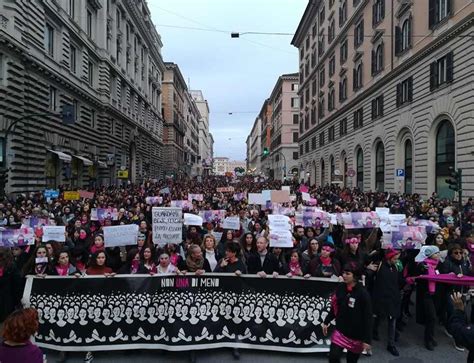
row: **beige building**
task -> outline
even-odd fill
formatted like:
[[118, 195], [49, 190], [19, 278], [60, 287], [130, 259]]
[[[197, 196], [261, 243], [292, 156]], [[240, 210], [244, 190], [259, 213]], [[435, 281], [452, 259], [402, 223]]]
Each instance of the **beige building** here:
[[246, 172], [246, 162], [244, 161], [240, 161], [230, 160], [229, 158], [225, 157], [215, 157], [213, 161], [214, 173], [216, 175], [224, 175], [227, 173], [234, 173], [235, 168], [240, 167], [238, 168], [243, 168]]
[[246, 156], [246, 169], [250, 172], [254, 174], [258, 174], [261, 170], [261, 162], [262, 152], [261, 141], [262, 131], [261, 124], [261, 120], [258, 116], [254, 122], [252, 129], [246, 140], [246, 145], [247, 149]]
[[[122, 169], [133, 183], [149, 177], [158, 178], [162, 176], [162, 151], [161, 82], [164, 66], [161, 54], [161, 39], [153, 24], [145, 1], [76, 1], [59, 0], [55, 1], [0, 1], [0, 139], [6, 147], [0, 161], [2, 173], [8, 180], [6, 187], [7, 192], [33, 191], [65, 185], [69, 187], [84, 187], [117, 181], [117, 172]], [[57, 114], [67, 105], [72, 105], [74, 124], [65, 125]], [[9, 126], [12, 131], [7, 135]]]
[[164, 143], [163, 156], [164, 171], [166, 176], [188, 175], [189, 171], [184, 156], [184, 138], [187, 128], [186, 118], [187, 108], [187, 86], [178, 65], [171, 62], [165, 62], [166, 69], [163, 76], [163, 96], [162, 103], [164, 123], [163, 138]]
[[269, 152], [270, 166], [268, 175], [276, 179], [282, 180], [286, 177], [298, 171], [298, 129], [299, 121], [298, 72], [291, 74], [285, 74], [279, 77], [270, 96], [269, 101], [272, 111], [271, 117], [270, 136], [271, 140]]
[[185, 108], [186, 130], [184, 142], [184, 157], [186, 168], [186, 173], [191, 177], [201, 175], [200, 151], [199, 146], [199, 124], [201, 117], [198, 107], [190, 92], [186, 92], [186, 104]]
[[309, 175], [312, 182], [322, 185], [335, 181], [342, 175], [344, 184], [367, 190], [399, 191], [427, 196], [434, 192], [447, 197], [454, 196], [445, 183], [450, 166], [463, 169], [465, 196], [474, 196], [474, 178], [473, 147], [474, 125], [472, 100], [474, 96], [472, 85], [474, 68], [472, 35], [474, 20], [474, 3], [470, 0], [428, 0], [424, 1], [396, 0], [310, 0], [291, 43], [299, 49], [300, 77], [300, 106], [299, 147], [301, 176]]
[[212, 154], [213, 143], [212, 136], [209, 131], [209, 119], [210, 111], [208, 103], [201, 90], [191, 90], [190, 92], [195, 102], [200, 113], [199, 126], [199, 133], [198, 137], [199, 143], [199, 152], [197, 172], [198, 175], [209, 175], [212, 167], [213, 152]]

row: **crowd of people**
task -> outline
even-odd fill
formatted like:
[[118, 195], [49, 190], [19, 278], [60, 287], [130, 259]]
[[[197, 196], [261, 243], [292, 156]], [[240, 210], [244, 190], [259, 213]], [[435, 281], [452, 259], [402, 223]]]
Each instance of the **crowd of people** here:
[[[132, 274], [207, 273], [257, 274], [263, 278], [278, 275], [340, 279], [341, 283], [334, 295], [331, 313], [324, 321], [325, 332], [334, 318], [336, 325], [331, 337], [330, 362], [338, 362], [344, 349], [348, 350], [347, 362], [356, 362], [362, 351], [371, 352], [371, 339], [378, 340], [380, 322], [388, 323], [387, 350], [398, 357], [397, 341], [411, 313], [412, 298], [416, 295], [416, 321], [424, 326], [424, 345], [429, 351], [436, 348], [435, 327], [439, 322], [450, 336], [458, 334], [450, 329], [450, 319], [456, 316], [456, 305], [448, 296], [457, 292], [466, 295], [470, 288], [415, 279], [418, 275], [451, 274], [459, 277], [473, 275], [474, 247], [474, 210], [471, 198], [461, 207], [456, 207], [452, 201], [438, 198], [436, 194], [424, 199], [420, 196], [377, 192], [362, 192], [356, 189], [309, 186], [309, 192], [322, 210], [333, 213], [374, 211], [376, 207], [388, 207], [393, 214], [405, 214], [408, 222], [413, 219], [431, 220], [440, 226], [428, 235], [421, 250], [382, 249], [382, 233], [379, 228], [347, 229], [342, 225], [294, 226], [292, 248], [269, 247], [268, 215], [273, 212], [263, 206], [249, 205], [246, 198], [234, 198], [235, 193], [250, 193], [282, 188], [282, 182], [245, 177], [234, 180], [226, 177], [209, 177], [200, 179], [150, 181], [140, 185], [111, 186], [94, 189], [94, 198], [78, 200], [48, 199], [41, 192], [15, 196], [0, 203], [0, 225], [4, 229], [20, 228], [30, 218], [47, 218], [50, 224], [66, 226], [66, 242], [43, 240], [41, 230], [35, 231], [35, 244], [26, 246], [0, 247], [0, 323], [12, 313], [18, 314], [26, 276], [67, 276]], [[203, 195], [203, 201], [194, 200], [183, 210], [192, 213], [209, 210], [225, 210], [226, 216], [239, 216], [240, 230], [223, 230], [218, 222], [206, 222], [201, 226], [185, 226], [181, 244], [154, 244], [152, 233], [152, 204], [147, 204], [147, 197], [163, 196], [155, 205], [169, 206], [173, 200], [187, 200], [190, 193]], [[104, 245], [103, 226], [137, 224], [139, 232], [137, 245], [109, 248]], [[91, 211], [96, 208], [115, 208], [119, 212], [116, 219], [91, 220]], [[285, 206], [297, 208], [305, 204], [297, 181], [285, 182], [296, 198]], [[0, 361], [9, 361], [3, 355], [9, 348], [10, 333], [4, 332], [4, 341], [0, 351]], [[218, 192], [217, 188], [233, 186], [233, 192]], [[463, 351], [462, 343], [457, 338], [455, 348]], [[89, 351], [85, 360], [91, 362], [94, 356]], [[238, 350], [233, 354], [238, 359]], [[470, 318], [474, 323], [474, 312]]]

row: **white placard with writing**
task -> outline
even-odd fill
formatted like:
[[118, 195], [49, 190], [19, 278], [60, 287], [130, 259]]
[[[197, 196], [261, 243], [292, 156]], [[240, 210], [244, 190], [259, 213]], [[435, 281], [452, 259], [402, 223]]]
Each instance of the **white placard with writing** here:
[[302, 193], [302, 197], [303, 201], [310, 201], [311, 197], [309, 193], [303, 192]]
[[224, 229], [239, 230], [240, 228], [240, 220], [238, 216], [234, 217], [226, 217], [222, 224], [222, 228]]
[[152, 221], [153, 239], [153, 243], [158, 244], [162, 246], [168, 243], [177, 244], [182, 243], [182, 227], [183, 223], [182, 214], [182, 209], [173, 207], [154, 207], [152, 210]]
[[61, 242], [65, 242], [65, 226], [43, 226], [43, 236], [42, 238], [43, 242], [52, 241]]
[[193, 226], [202, 226], [203, 222], [203, 218], [197, 215], [189, 213], [184, 213], [184, 225]]
[[270, 247], [290, 248], [294, 246], [293, 245], [292, 235], [290, 231], [270, 231], [269, 238], [270, 243]]
[[104, 241], [105, 247], [115, 247], [120, 246], [135, 245], [137, 244], [138, 230], [138, 225], [134, 224], [128, 225], [121, 225], [115, 226], [103, 227], [104, 235]]
[[249, 193], [248, 196], [248, 202], [249, 204], [262, 205], [262, 204], [265, 205], [265, 203], [263, 200], [262, 194], [260, 193]]
[[292, 224], [291, 226], [291, 221], [289, 217], [284, 215], [268, 215], [269, 225], [271, 231], [277, 230], [280, 231], [291, 230]]

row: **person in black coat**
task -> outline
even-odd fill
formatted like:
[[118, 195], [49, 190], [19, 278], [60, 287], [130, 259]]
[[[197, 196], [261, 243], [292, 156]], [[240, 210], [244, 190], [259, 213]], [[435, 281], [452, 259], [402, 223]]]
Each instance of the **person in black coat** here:
[[375, 317], [374, 324], [373, 338], [378, 341], [378, 327], [382, 319], [387, 319], [388, 326], [387, 345], [387, 349], [393, 356], [399, 356], [399, 352], [395, 346], [396, 334], [396, 324], [397, 320], [401, 314], [401, 295], [400, 291], [401, 281], [401, 275], [396, 266], [398, 260], [401, 252], [391, 249], [385, 251], [384, 261], [381, 262], [378, 270], [374, 276], [374, 281], [372, 293], [373, 308]]
[[343, 269], [343, 283], [338, 284], [335, 293], [332, 298], [331, 310], [322, 324], [323, 334], [327, 336], [329, 323], [335, 318], [336, 320], [336, 326], [331, 338], [331, 342], [329, 358], [329, 363], [339, 363], [345, 349], [347, 349], [347, 362], [357, 362], [363, 350], [371, 350], [370, 346], [372, 335], [372, 307], [370, 295], [365, 288], [359, 281], [362, 275], [362, 268], [360, 264], [352, 262], [345, 265]]
[[449, 330], [452, 334], [455, 341], [457, 345], [465, 347], [470, 351], [467, 358], [467, 363], [474, 363], [474, 327], [468, 324], [467, 321], [464, 310], [464, 304], [462, 298], [462, 294], [459, 292], [454, 292], [451, 296], [451, 300], [454, 306], [454, 310], [448, 320], [448, 326]]
[[196, 275], [200, 275], [206, 272], [212, 272], [209, 262], [203, 255], [200, 245], [193, 244], [189, 246], [186, 261], [186, 271], [196, 273]]
[[257, 239], [256, 246], [256, 252], [248, 256], [247, 264], [248, 274], [257, 274], [261, 277], [265, 277], [268, 275], [278, 276], [279, 272], [279, 262], [275, 255], [269, 253], [268, 249], [269, 243], [267, 237], [262, 236]]
[[23, 284], [20, 272], [13, 262], [13, 256], [9, 248], [0, 247], [0, 322], [2, 322], [10, 313], [14, 311], [16, 307], [20, 305]]
[[247, 273], [247, 269], [245, 265], [242, 261], [240, 257], [240, 250], [241, 252], [240, 245], [236, 242], [227, 242], [225, 250], [225, 256], [218, 264], [214, 272], [233, 273], [237, 275], [245, 274]]

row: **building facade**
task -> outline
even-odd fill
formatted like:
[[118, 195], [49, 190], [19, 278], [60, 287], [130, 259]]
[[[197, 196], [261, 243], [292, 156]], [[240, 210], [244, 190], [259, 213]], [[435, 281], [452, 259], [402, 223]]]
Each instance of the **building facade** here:
[[276, 179], [283, 180], [288, 176], [298, 171], [298, 143], [299, 107], [298, 88], [299, 84], [298, 72], [291, 74], [285, 74], [279, 77], [276, 83], [269, 99], [272, 108], [270, 128], [270, 136], [271, 140], [269, 152], [271, 176]]
[[215, 157], [213, 161], [213, 171], [214, 175], [218, 175], [222, 176], [226, 174], [227, 171], [228, 173], [228, 168], [229, 158], [225, 157]]
[[[33, 191], [65, 185], [72, 187], [80, 187], [117, 182], [117, 171], [122, 170], [122, 175], [134, 182], [149, 178], [162, 177], [162, 153], [161, 78], [165, 67], [161, 55], [161, 40], [151, 21], [150, 14], [145, 1], [84, 1], [60, 0], [56, 1], [20, 1], [0, 3], [0, 134], [7, 151], [1, 160], [6, 192]], [[66, 105], [72, 108], [74, 124], [65, 124], [58, 115]]]
[[[270, 157], [269, 152], [271, 144], [271, 124], [272, 108], [271, 104], [267, 98], [263, 104], [257, 118], [260, 119], [261, 129], [261, 147], [262, 153], [260, 159], [261, 170], [257, 170], [257, 174], [259, 173], [263, 175], [271, 175], [272, 166]], [[263, 153], [266, 149], [269, 153]]]
[[209, 119], [210, 111], [208, 103], [206, 99], [205, 99], [201, 90], [191, 90], [190, 92], [200, 113], [199, 126], [199, 154], [198, 163], [201, 165], [198, 165], [198, 175], [209, 175], [212, 170], [212, 162], [213, 158], [211, 142], [211, 136], [209, 130]]
[[184, 140], [187, 126], [185, 121], [186, 117], [187, 86], [180, 70], [177, 64], [170, 62], [165, 62], [166, 69], [163, 78], [163, 87], [162, 110], [164, 121], [163, 140], [164, 144], [163, 155], [163, 161], [165, 168], [165, 175], [170, 176], [187, 175], [189, 171], [186, 165], [184, 157]]
[[261, 169], [261, 159], [262, 155], [261, 140], [261, 134], [262, 130], [261, 125], [261, 120], [258, 116], [254, 122], [253, 126], [250, 133], [247, 138], [246, 142], [247, 148], [247, 156], [246, 161], [247, 171], [254, 174], [259, 173]]
[[185, 108], [186, 118], [186, 132], [184, 142], [184, 157], [186, 168], [186, 174], [192, 177], [200, 175], [201, 169], [200, 157], [199, 140], [199, 121], [201, 117], [199, 110], [192, 96], [189, 92], [186, 92], [186, 104]]
[[414, 193], [428, 196], [435, 192], [444, 197], [454, 197], [445, 181], [450, 175], [450, 167], [463, 168], [464, 196], [474, 196], [474, 174], [473, 151], [474, 121], [472, 115], [472, 78], [474, 68], [472, 35], [474, 20], [474, 3], [469, 0], [438, 0], [414, 1], [376, 0], [326, 1], [310, 0], [291, 43], [299, 49], [300, 79], [299, 93], [300, 98], [299, 149], [301, 176], [308, 175], [311, 181], [319, 185], [335, 182], [360, 189]]

